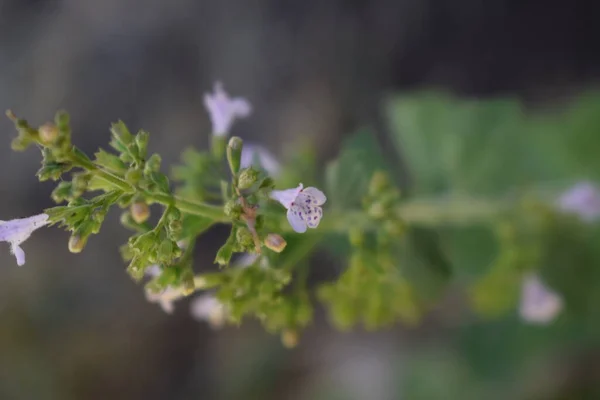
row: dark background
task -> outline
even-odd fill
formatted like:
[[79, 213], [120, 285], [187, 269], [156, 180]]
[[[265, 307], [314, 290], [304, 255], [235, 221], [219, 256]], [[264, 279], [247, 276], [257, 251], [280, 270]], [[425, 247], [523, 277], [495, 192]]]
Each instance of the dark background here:
[[[206, 147], [210, 125], [201, 98], [215, 80], [222, 80], [230, 93], [247, 97], [254, 106], [254, 116], [235, 125], [234, 134], [262, 143], [285, 160], [292, 150], [286, 144], [301, 136], [314, 140], [321, 163], [336, 155], [342, 137], [364, 124], [374, 124], [385, 130], [380, 114], [382, 100], [390, 93], [432, 87], [471, 97], [519, 96], [532, 107], [559, 104], [598, 81], [600, 63], [598, 5], [592, 1], [503, 1], [377, 0], [373, 1], [113, 0], [0, 0], [0, 109], [10, 108], [36, 126], [50, 119], [60, 107], [71, 112], [75, 142], [88, 152], [107, 144], [109, 123], [121, 118], [133, 128], [151, 131], [151, 150], [159, 150], [166, 166], [176, 161], [184, 146]], [[331, 387], [344, 387], [340, 399], [396, 399], [405, 369], [404, 359], [416, 342], [443, 340], [443, 334], [427, 325], [407, 331], [401, 327], [377, 333], [338, 333], [329, 328], [319, 313], [296, 350], [283, 350], [277, 337], [269, 336], [253, 323], [216, 332], [188, 317], [187, 307], [180, 303], [174, 316], [166, 316], [158, 307], [145, 301], [143, 291], [126, 276], [117, 246], [128, 238], [115, 213], [106, 223], [102, 234], [92, 238], [82, 255], [67, 252], [68, 234], [55, 228], [38, 231], [25, 245], [28, 263], [19, 269], [3, 244], [0, 265], [0, 399], [324, 399]], [[1, 120], [0, 177], [1, 219], [29, 216], [50, 205], [51, 183], [39, 184], [35, 176], [40, 156], [34, 149], [20, 155], [9, 150], [13, 129], [7, 119]], [[574, 387], [593, 384], [599, 377], [597, 361], [587, 354], [569, 354], [556, 397]], [[198, 250], [199, 263], [210, 261], [215, 247]], [[224, 232], [212, 231], [215, 243]]]

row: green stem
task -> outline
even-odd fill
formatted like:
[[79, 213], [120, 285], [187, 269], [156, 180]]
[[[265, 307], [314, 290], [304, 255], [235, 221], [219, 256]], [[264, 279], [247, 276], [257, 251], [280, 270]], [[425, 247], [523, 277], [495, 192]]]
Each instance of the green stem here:
[[[464, 225], [485, 222], [509, 210], [513, 204], [507, 201], [484, 199], [462, 198], [438, 200], [420, 199], [404, 202], [395, 209], [395, 214], [408, 224], [426, 226], [455, 225]], [[357, 228], [366, 231], [376, 230], [381, 223], [372, 219], [363, 211], [342, 211], [325, 209], [322, 221], [317, 229], [317, 232], [346, 233], [352, 228]], [[279, 229], [284, 232], [291, 232], [292, 228], [285, 218], [285, 212], [282, 208]], [[273, 217], [278, 213], [268, 213]]]

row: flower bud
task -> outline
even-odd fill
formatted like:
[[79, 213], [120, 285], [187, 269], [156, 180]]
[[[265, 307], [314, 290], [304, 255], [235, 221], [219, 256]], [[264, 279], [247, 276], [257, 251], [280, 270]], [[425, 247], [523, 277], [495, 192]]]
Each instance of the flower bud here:
[[139, 224], [143, 223], [149, 218], [150, 214], [150, 210], [147, 204], [143, 202], [139, 201], [134, 203], [130, 207], [131, 215], [134, 221]]
[[224, 204], [224, 211], [225, 215], [232, 218], [233, 219], [239, 219], [242, 212], [242, 208], [241, 205], [232, 200], [231, 200]]
[[367, 211], [368, 216], [375, 219], [381, 219], [385, 217], [386, 215], [386, 210], [384, 206], [381, 202], [377, 201], [370, 206]]
[[158, 258], [161, 260], [171, 260], [173, 257], [173, 250], [177, 247], [175, 243], [168, 239], [163, 241], [160, 245], [158, 249]]
[[243, 142], [241, 138], [235, 136], [230, 138], [227, 148], [227, 159], [231, 171], [234, 175], [238, 173], [240, 169], [242, 148], [243, 148]]
[[[168, 227], [172, 237], [179, 237], [183, 228], [183, 223], [179, 220], [173, 220], [169, 222]], [[181, 247], [181, 245], [177, 244]]]
[[298, 343], [298, 335], [296, 331], [294, 330], [287, 329], [282, 332], [281, 339], [284, 346], [289, 349], [296, 347]]
[[254, 241], [253, 237], [251, 233], [248, 229], [244, 228], [239, 228], [236, 233], [236, 239], [239, 245], [243, 247], [244, 248], [250, 248], [254, 246]]
[[145, 169], [144, 173], [148, 174], [151, 172], [158, 172], [160, 169], [161, 164], [162, 160], [160, 156], [157, 154], [153, 154], [146, 162]]
[[135, 142], [138, 149], [139, 155], [143, 158], [145, 158], [147, 153], [147, 149], [149, 138], [149, 133], [144, 131], [140, 131], [135, 137]]
[[83, 249], [85, 246], [87, 242], [87, 237], [82, 237], [79, 235], [75, 234], [70, 237], [68, 244], [68, 248], [71, 253], [80, 253]]
[[389, 185], [389, 181], [388, 177], [385, 172], [381, 171], [376, 171], [372, 176], [371, 181], [370, 179], [369, 187], [368, 191], [370, 196], [377, 196], [383, 192]]
[[243, 190], [243, 189], [247, 189], [251, 187], [254, 183], [256, 183], [258, 176], [258, 172], [255, 170], [251, 168], [247, 168], [247, 169], [242, 170], [238, 178], [238, 187]]
[[40, 139], [43, 143], [48, 145], [54, 142], [57, 138], [59, 133], [58, 129], [55, 124], [51, 123], [46, 123], [40, 127], [38, 131]]
[[130, 184], [135, 185], [139, 183], [143, 176], [142, 171], [141, 171], [137, 169], [131, 169], [126, 172], [125, 177], [125, 178]]
[[268, 234], [264, 241], [265, 246], [271, 250], [277, 253], [281, 253], [284, 249], [286, 247], [287, 243], [283, 237], [277, 234], [270, 233], [272, 234]]

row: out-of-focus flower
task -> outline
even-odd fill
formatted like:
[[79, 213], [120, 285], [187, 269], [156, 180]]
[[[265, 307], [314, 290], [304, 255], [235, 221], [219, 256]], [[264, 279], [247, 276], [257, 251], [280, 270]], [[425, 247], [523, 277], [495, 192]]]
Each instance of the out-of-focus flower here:
[[559, 198], [558, 203], [559, 209], [565, 212], [577, 214], [584, 222], [592, 222], [598, 220], [600, 217], [600, 191], [596, 186], [589, 182], [579, 182], [568, 190]]
[[251, 166], [259, 167], [265, 170], [270, 176], [275, 177], [280, 173], [281, 166], [277, 159], [265, 148], [259, 145], [245, 143], [242, 150], [241, 157], [241, 168], [247, 168]]
[[206, 108], [209, 113], [212, 124], [213, 131], [213, 135], [218, 136], [227, 136], [230, 132], [231, 127], [236, 118], [243, 118], [249, 116], [251, 112], [251, 104], [245, 99], [240, 97], [230, 98], [223, 88], [222, 84], [218, 82], [214, 84], [214, 93], [205, 93], [204, 102]]
[[520, 303], [519, 312], [522, 319], [530, 323], [537, 324], [548, 324], [556, 317], [563, 307], [563, 300], [558, 294], [543, 284], [538, 275], [531, 274], [524, 277], [522, 283], [521, 299]]
[[169, 287], [160, 293], [154, 293], [146, 290], [146, 299], [150, 302], [159, 304], [165, 313], [172, 314], [174, 310], [174, 302], [182, 298], [182, 294], [181, 290]]
[[[174, 288], [169, 286], [160, 293], [155, 293], [147, 289], [145, 292], [147, 301], [151, 303], [158, 303], [165, 313], [170, 314], [174, 313], [174, 302], [182, 298], [184, 294], [180, 288]], [[145, 271], [146, 275], [153, 278], [158, 277], [162, 272], [161, 268], [158, 264], [154, 264], [147, 267]]]
[[206, 295], [199, 296], [192, 300], [190, 304], [190, 312], [193, 318], [199, 321], [206, 321], [215, 329], [223, 326], [227, 317], [227, 309], [213, 294], [204, 294]]
[[31, 217], [19, 219], [15, 219], [8, 221], [0, 221], [0, 241], [5, 241], [11, 244], [11, 251], [15, 256], [18, 265], [21, 266], [25, 263], [25, 254], [23, 250], [20, 246], [35, 230], [47, 224], [48, 222], [48, 214], [40, 214]]
[[327, 199], [323, 192], [316, 188], [312, 187], [303, 188], [303, 184], [301, 182], [298, 187], [285, 190], [273, 190], [270, 196], [281, 203], [287, 210], [287, 218], [294, 231], [301, 233], [306, 232], [307, 228], [316, 228], [319, 224], [322, 217], [322, 210], [321, 206], [325, 203]]
[[271, 233], [269, 234], [268, 234], [264, 241], [265, 246], [271, 250], [277, 253], [279, 253], [283, 251], [287, 244], [286, 240], [280, 235]]

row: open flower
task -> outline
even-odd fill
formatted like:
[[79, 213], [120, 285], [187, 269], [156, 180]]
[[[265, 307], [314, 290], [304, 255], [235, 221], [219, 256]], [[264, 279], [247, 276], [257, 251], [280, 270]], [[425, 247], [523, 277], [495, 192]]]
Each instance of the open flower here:
[[532, 274], [524, 277], [522, 284], [521, 298], [519, 312], [522, 319], [530, 323], [539, 324], [547, 324], [553, 320], [563, 308], [563, 300], [558, 294], [546, 286], [544, 284], [537, 275]]
[[243, 149], [242, 149], [240, 166], [243, 168], [247, 168], [251, 166], [259, 167], [265, 170], [270, 176], [275, 177], [280, 173], [281, 166], [277, 159], [265, 148], [259, 145], [255, 145], [250, 143], [244, 143]]
[[224, 136], [228, 135], [232, 125], [236, 118], [243, 118], [249, 116], [251, 112], [251, 105], [246, 99], [238, 97], [236, 98], [230, 98], [223, 88], [222, 84], [218, 82], [214, 84], [214, 93], [206, 93], [204, 97], [204, 104], [209, 113], [213, 129], [214, 136]]
[[322, 191], [313, 187], [304, 188], [301, 182], [297, 188], [285, 190], [273, 190], [270, 196], [281, 203], [287, 210], [287, 218], [294, 231], [301, 233], [306, 232], [307, 228], [316, 228], [319, 224], [322, 217], [322, 210], [321, 206], [327, 201], [326, 197]]
[[578, 215], [583, 221], [588, 222], [596, 221], [600, 216], [600, 190], [595, 186], [588, 182], [580, 182], [575, 185], [564, 193], [558, 200], [558, 206], [562, 211]]
[[190, 314], [197, 320], [202, 321], [206, 321], [214, 328], [219, 328], [223, 326], [227, 317], [227, 309], [213, 294], [204, 294], [206, 295], [199, 296], [192, 300], [190, 306]]
[[23, 250], [20, 246], [25, 240], [29, 238], [32, 232], [48, 223], [48, 215], [44, 214], [40, 214], [31, 217], [19, 219], [15, 219], [8, 221], [0, 221], [0, 241], [5, 241], [11, 244], [11, 251], [15, 256], [18, 265], [21, 266], [25, 263], [25, 254]]

